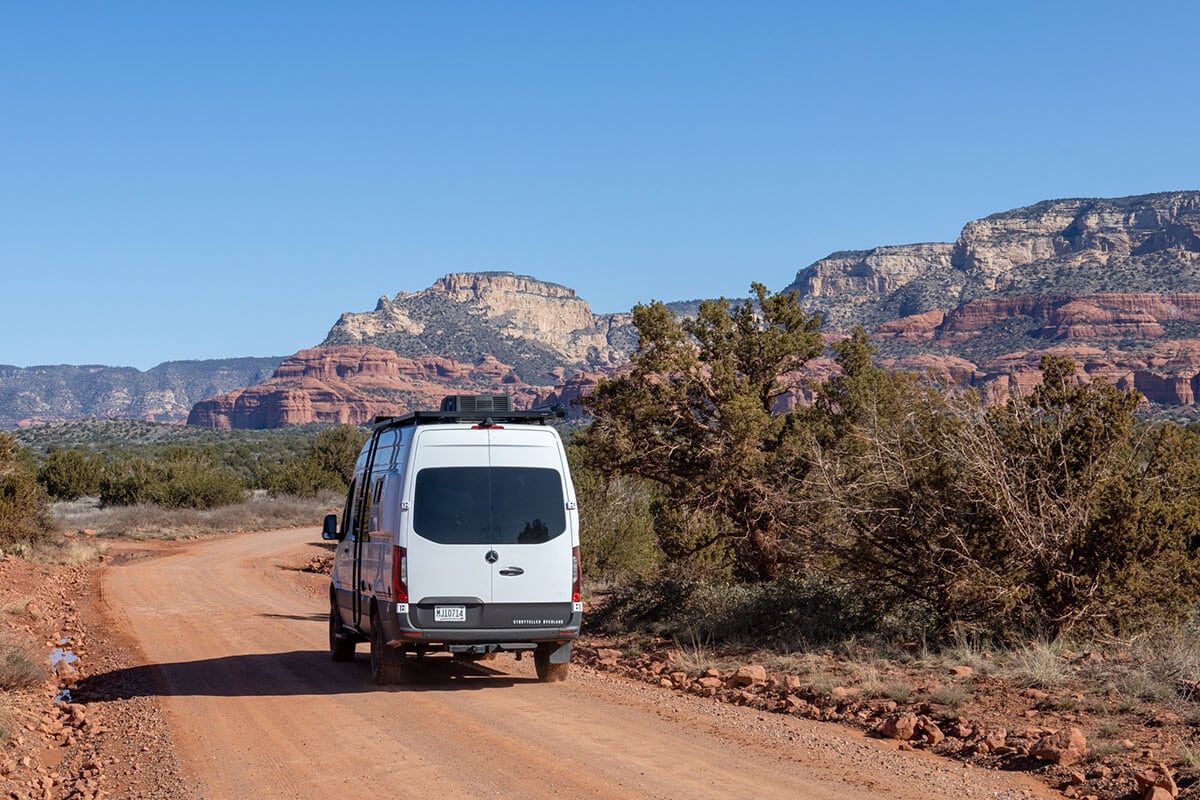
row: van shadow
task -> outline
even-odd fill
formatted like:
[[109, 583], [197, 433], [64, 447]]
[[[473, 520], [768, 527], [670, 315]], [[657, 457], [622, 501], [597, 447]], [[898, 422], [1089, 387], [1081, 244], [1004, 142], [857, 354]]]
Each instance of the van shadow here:
[[359, 653], [353, 662], [333, 663], [327, 650], [235, 655], [216, 658], [155, 664], [112, 670], [84, 677], [70, 690], [76, 702], [100, 702], [145, 697], [181, 696], [244, 697], [340, 695], [395, 691], [406, 692], [437, 692], [483, 690], [538, 682], [533, 678], [515, 676], [478, 664], [466, 663], [447, 657], [430, 657], [406, 667], [403, 683], [392, 686], [378, 686], [371, 683], [369, 661], [366, 653]]

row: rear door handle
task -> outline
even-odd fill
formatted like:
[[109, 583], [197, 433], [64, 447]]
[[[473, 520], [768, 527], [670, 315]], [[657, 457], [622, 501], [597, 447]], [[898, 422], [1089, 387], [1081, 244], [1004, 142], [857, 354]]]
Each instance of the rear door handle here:
[[519, 567], [508, 567], [503, 569], [499, 570], [499, 574], [503, 576], [515, 576], [522, 575], [525, 571]]

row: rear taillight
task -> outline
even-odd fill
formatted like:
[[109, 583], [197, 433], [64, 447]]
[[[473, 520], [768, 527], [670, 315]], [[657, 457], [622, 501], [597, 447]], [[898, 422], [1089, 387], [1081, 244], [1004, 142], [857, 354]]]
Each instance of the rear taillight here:
[[398, 546], [393, 546], [392, 585], [395, 602], [408, 603], [408, 592], [407, 581], [408, 577], [406, 548]]
[[582, 581], [580, 557], [580, 550], [579, 546], [572, 547], [572, 602], [577, 603], [581, 601], [581, 587]]

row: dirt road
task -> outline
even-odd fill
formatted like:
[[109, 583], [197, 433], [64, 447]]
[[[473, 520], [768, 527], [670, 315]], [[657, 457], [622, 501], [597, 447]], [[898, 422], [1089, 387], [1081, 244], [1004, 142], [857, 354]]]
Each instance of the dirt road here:
[[134, 637], [146, 661], [142, 684], [159, 695], [184, 772], [196, 795], [205, 798], [487, 797], [672, 798], [990, 798], [1052, 795], [1021, 776], [995, 774], [944, 760], [897, 752], [891, 746], [827, 725], [718, 704], [576, 668], [566, 684], [540, 684], [533, 678], [532, 663], [501, 656], [482, 671], [458, 669], [447, 663], [429, 669], [416, 685], [382, 688], [370, 684], [364, 644], [354, 664], [332, 663], [326, 651], [326, 602], [283, 566], [317, 553], [315, 529], [239, 535], [191, 544], [162, 556], [108, 567], [103, 586], [107, 614]]

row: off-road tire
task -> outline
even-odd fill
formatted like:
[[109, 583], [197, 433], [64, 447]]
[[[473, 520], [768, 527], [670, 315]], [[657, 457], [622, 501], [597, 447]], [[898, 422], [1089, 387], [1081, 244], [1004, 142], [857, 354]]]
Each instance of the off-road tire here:
[[384, 638], [381, 622], [377, 611], [373, 609], [371, 617], [370, 664], [372, 682], [377, 685], [392, 685], [400, 682], [403, 676], [403, 657], [395, 648], [388, 646]]
[[336, 662], [346, 662], [354, 659], [356, 650], [356, 640], [344, 633], [340, 615], [335, 598], [331, 596], [329, 623], [329, 646], [331, 659]]
[[557, 649], [557, 645], [546, 643], [537, 644], [534, 656], [535, 671], [540, 682], [562, 682], [568, 678], [570, 663], [550, 663], [551, 652]]

